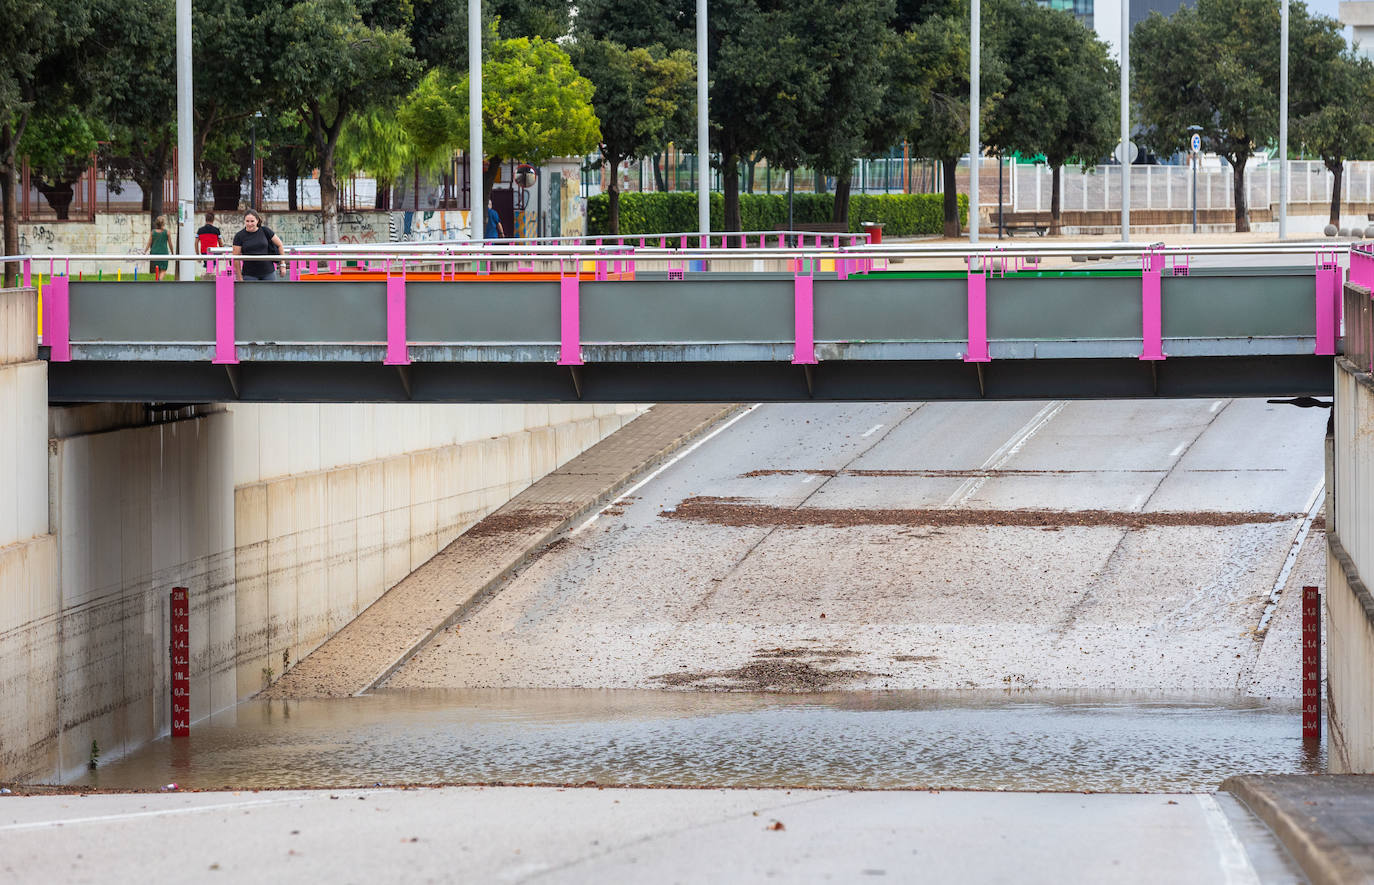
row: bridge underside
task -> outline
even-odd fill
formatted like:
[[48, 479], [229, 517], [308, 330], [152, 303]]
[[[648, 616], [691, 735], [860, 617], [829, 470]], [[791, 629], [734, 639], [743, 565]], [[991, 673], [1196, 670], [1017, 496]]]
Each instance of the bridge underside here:
[[416, 362], [406, 366], [387, 366], [378, 361], [253, 361], [225, 367], [204, 361], [80, 360], [48, 364], [50, 402], [135, 401], [182, 402], [616, 402], [1001, 400], [1104, 398], [1177, 398], [1333, 395], [1332, 357], [1291, 354], [1281, 355], [1171, 357], [1160, 362], [1127, 358], [997, 359], [981, 364], [950, 360], [844, 360], [802, 367], [785, 362], [611, 362], [562, 367], [552, 363]]

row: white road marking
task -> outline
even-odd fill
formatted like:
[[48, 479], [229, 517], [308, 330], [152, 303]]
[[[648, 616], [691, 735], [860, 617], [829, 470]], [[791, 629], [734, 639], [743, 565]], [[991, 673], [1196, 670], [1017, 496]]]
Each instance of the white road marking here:
[[128, 820], [145, 817], [165, 816], [224, 810], [233, 810], [309, 800], [317, 797], [297, 795], [287, 798], [262, 799], [197, 806], [102, 815], [0, 825], [0, 832], [26, 830], [91, 823]]
[[1318, 512], [1324, 503], [1324, 478], [1318, 482], [1309, 500], [1305, 517], [1291, 546], [1282, 568], [1273, 586], [1267, 603], [1256, 630], [1256, 635], [1263, 636], [1276, 609], [1284, 587]]
[[808, 474], [801, 479], [801, 484], [808, 484], [814, 481], [817, 477], [813, 474]]
[[1258, 885], [1260, 878], [1229, 821], [1215, 798], [1209, 794], [1197, 794], [1196, 798], [1212, 836], [1218, 855], [1218, 860], [1223, 882], [1234, 885]]
[[874, 425], [862, 434], [861, 433], [861, 438], [867, 438], [884, 426], [884, 424], [880, 423]]
[[[1066, 406], [1068, 402], [1060, 401], [1050, 403], [1044, 407], [1010, 438], [980, 466], [979, 471], [988, 471], [995, 470], [1005, 465], [1026, 443], [1030, 438], [1047, 424]], [[962, 506], [986, 483], [989, 477], [983, 476], [970, 478], [960, 485], [946, 502], [945, 506], [950, 507]]]
[[1178, 445], [1169, 455], [1169, 459], [1177, 459], [1182, 454], [1189, 444], [1190, 443], [1184, 442]]
[[1213, 402], [1209, 410], [1210, 413], [1215, 413], [1221, 408], [1224, 403], [1221, 399]]
[[759, 408], [763, 403], [755, 403], [740, 414], [732, 418], [679, 453], [610, 502], [605, 505], [583, 523], [569, 532], [568, 537], [576, 536], [594, 523], [607, 509], [622, 502], [646, 484], [704, 444]]

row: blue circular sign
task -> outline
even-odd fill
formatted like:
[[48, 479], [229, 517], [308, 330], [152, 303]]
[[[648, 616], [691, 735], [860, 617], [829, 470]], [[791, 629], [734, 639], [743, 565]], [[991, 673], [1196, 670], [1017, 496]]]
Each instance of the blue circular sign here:
[[1201, 148], [1201, 139], [1199, 134], [1195, 133], [1191, 136], [1190, 147], [1193, 152], [1199, 152]]

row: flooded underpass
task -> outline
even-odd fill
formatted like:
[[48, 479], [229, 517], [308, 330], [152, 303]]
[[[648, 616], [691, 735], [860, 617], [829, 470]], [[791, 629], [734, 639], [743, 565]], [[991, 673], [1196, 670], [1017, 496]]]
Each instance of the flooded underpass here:
[[480, 689], [383, 692], [353, 699], [250, 701], [197, 725], [189, 739], [163, 739], [80, 778], [78, 784], [103, 788], [157, 789], [171, 782], [184, 789], [242, 789], [474, 783], [595, 785], [1130, 792], [1210, 792], [1229, 776], [1248, 772], [1299, 773], [1323, 770], [1322, 750], [1301, 740], [1298, 704], [1228, 697], [1186, 699], [999, 692], [829, 692], [812, 694]]
[[[245, 789], [423, 784], [511, 784], [1146, 793], [1211, 792], [1233, 774], [1324, 771], [1323, 749], [1301, 739], [1299, 593], [1324, 567], [1320, 506], [1324, 413], [1253, 401], [783, 405], [755, 407], [581, 525], [542, 549], [396, 667], [380, 688], [354, 697], [282, 697], [283, 687], [194, 724], [190, 739], [161, 740], [85, 773], [74, 783], [103, 788]], [[478, 528], [497, 539], [508, 527]], [[351, 695], [317, 682], [310, 689]]]

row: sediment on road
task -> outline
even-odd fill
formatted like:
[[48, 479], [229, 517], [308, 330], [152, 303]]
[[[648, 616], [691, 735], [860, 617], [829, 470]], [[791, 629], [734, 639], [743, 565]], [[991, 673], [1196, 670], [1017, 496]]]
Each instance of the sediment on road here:
[[736, 410], [738, 406], [715, 404], [656, 405], [643, 415], [525, 490], [472, 528], [373, 603], [370, 607], [259, 695], [266, 698], [334, 697], [355, 695], [380, 683], [434, 636], [479, 601], [530, 556], [588, 512], [605, 503], [633, 481]]

